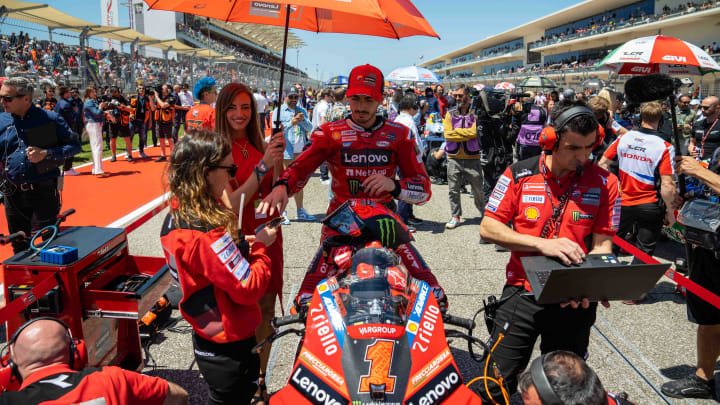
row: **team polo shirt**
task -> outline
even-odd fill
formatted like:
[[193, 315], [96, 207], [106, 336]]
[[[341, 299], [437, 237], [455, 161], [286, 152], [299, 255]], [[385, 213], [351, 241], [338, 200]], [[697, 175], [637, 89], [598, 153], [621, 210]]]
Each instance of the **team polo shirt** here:
[[[579, 244], [586, 253], [588, 250], [584, 240], [593, 233], [613, 236], [617, 231], [620, 218], [620, 193], [618, 180], [616, 176], [594, 164], [589, 164], [584, 167], [581, 175], [576, 177], [574, 171], [560, 178], [549, 172], [545, 175], [552, 201], [550, 201], [541, 169], [541, 158], [546, 158], [542, 155], [518, 162], [508, 167], [498, 181], [486, 206], [485, 215], [506, 224], [511, 223], [514, 230], [522, 234], [540, 237], [545, 224], [552, 218], [553, 206], [560, 207], [559, 198], [567, 193], [568, 188], [573, 185], [566, 208], [561, 217], [558, 238], [565, 237]], [[530, 290], [520, 258], [540, 254], [539, 252], [512, 251], [510, 260], [506, 268], [506, 277], [508, 285], [521, 285]], [[555, 229], [551, 228], [550, 236], [555, 234]]]
[[675, 155], [673, 146], [655, 134], [653, 130], [634, 130], [625, 134], [613, 142], [603, 156], [611, 160], [618, 158], [620, 179], [622, 194], [622, 206], [633, 206], [657, 202], [657, 190], [655, 186], [656, 175], [674, 175], [674, 170], [672, 164]]
[[101, 368], [87, 368], [80, 371], [73, 371], [65, 364], [45, 368], [35, 372], [25, 379], [19, 391], [7, 392], [0, 396], [0, 404], [18, 404], [29, 405], [50, 403], [59, 405], [82, 404], [88, 404], [121, 405], [125, 404], [142, 405], [162, 405], [168, 393], [168, 382], [160, 378], [149, 376], [112, 366], [108, 366]]

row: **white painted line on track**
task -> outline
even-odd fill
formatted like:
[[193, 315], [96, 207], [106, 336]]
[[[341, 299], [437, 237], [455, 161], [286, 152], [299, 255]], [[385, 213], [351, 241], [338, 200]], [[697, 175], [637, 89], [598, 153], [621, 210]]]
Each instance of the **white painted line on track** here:
[[140, 226], [136, 222], [149, 219], [150, 218], [144, 218], [147, 214], [151, 213], [160, 206], [166, 204], [170, 194], [169, 191], [147, 203], [139, 208], [107, 225], [106, 227], [115, 228], [122, 228], [135, 227]]
[[[658, 367], [656, 366], [645, 356], [602, 316], [597, 314], [596, 319], [603, 323], [603, 326], [608, 328], [618, 339], [640, 358], [643, 363], [655, 373], [664, 381], [668, 381], [668, 378], [662, 375]], [[635, 367], [632, 363], [602, 331], [594, 324], [593, 328], [613, 350], [648, 384], [665, 403], [670, 404], [674, 404], [665, 395], [660, 392], [659, 388], [645, 377], [643, 373]], [[683, 399], [684, 403], [695, 405], [697, 404], [689, 398], [687, 399]]]

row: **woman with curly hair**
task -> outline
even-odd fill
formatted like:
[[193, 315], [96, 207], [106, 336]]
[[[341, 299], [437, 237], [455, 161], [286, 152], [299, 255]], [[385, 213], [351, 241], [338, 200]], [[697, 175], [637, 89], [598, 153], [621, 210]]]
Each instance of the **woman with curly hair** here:
[[250, 249], [238, 229], [236, 213], [221, 200], [230, 180], [235, 176], [238, 168], [233, 162], [230, 144], [226, 138], [209, 131], [191, 132], [180, 140], [172, 151], [167, 172], [167, 180], [171, 197], [171, 209], [164, 222], [161, 232], [161, 240], [168, 265], [181, 284], [183, 295], [179, 308], [184, 318], [192, 327], [195, 358], [209, 389], [208, 404], [248, 404], [257, 390], [260, 358], [249, 350], [256, 344], [255, 331], [260, 323], [261, 316], [258, 301], [263, 297], [270, 282], [270, 260], [268, 250], [275, 240], [277, 231], [272, 228], [265, 228], [257, 234]]
[[[242, 194], [246, 203], [241, 212], [243, 233], [250, 234], [259, 226], [273, 219], [255, 213], [255, 206], [271, 191], [273, 178], [282, 171], [283, 153], [285, 147], [282, 131], [271, 138], [270, 143], [266, 144], [260, 128], [258, 111], [254, 96], [246, 86], [238, 83], [230, 83], [223, 88], [217, 98], [215, 128], [232, 146], [233, 163], [238, 166], [238, 170], [228, 189], [227, 197], [232, 208], [238, 212]], [[279, 230], [277, 241], [269, 248], [267, 253], [271, 260], [271, 274], [269, 286], [264, 296], [259, 301], [262, 317], [261, 323], [257, 330], [256, 337], [259, 342], [274, 332], [269, 322], [275, 315], [276, 296], [282, 293], [283, 283], [283, 257], [282, 234]], [[261, 362], [260, 391], [255, 400], [260, 403], [268, 401], [264, 380], [264, 375], [270, 351], [270, 344], [266, 343], [260, 355]]]

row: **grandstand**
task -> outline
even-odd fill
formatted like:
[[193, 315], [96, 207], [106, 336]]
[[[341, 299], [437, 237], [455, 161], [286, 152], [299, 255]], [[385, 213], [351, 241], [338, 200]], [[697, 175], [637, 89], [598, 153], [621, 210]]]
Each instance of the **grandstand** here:
[[[107, 27], [84, 21], [47, 5], [13, 0], [0, 0], [0, 76], [25, 76], [35, 81], [38, 86], [63, 84], [82, 88], [92, 83], [96, 85], [114, 85], [132, 91], [138, 81], [153, 84], [160, 82], [191, 83], [206, 75], [215, 77], [221, 85], [232, 81], [236, 81], [270, 90], [278, 86], [281, 57], [277, 44], [282, 44], [282, 38], [276, 27], [249, 26], [249, 24], [233, 24], [177, 13], [168, 34], [162, 40], [143, 33], [142, 8], [134, 8], [137, 30], [126, 27]], [[286, 63], [286, 82], [299, 82], [306, 86], [317, 88], [321, 84], [298, 69]], [[117, 49], [104, 49], [104, 39], [112, 39], [121, 45]], [[305, 44], [291, 35], [289, 46], [300, 47]]]
[[[434, 71], [448, 84], [463, 83], [492, 85], [506, 80], [517, 85], [524, 77], [540, 75], [553, 79], [559, 87], [581, 89], [583, 81], [590, 78], [600, 78], [610, 81], [620, 89], [630, 76], [616, 76], [605, 70], [597, 70], [594, 66], [613, 49], [632, 38], [661, 34], [682, 39], [702, 47], [716, 59], [720, 61], [720, 53], [717, 42], [720, 37], [720, 0], [689, 1], [671, 0], [588, 0], [439, 56], [427, 60], [419, 65]], [[710, 74], [703, 77], [692, 77], [697, 87], [701, 87], [702, 94], [720, 94], [720, 77]]]

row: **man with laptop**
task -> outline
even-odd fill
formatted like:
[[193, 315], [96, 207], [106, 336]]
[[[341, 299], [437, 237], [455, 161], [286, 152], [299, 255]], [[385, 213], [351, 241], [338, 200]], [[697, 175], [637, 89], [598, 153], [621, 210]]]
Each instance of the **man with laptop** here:
[[[566, 265], [581, 264], [588, 253], [599, 254], [611, 254], [612, 240], [618, 228], [620, 217], [620, 191], [617, 177], [591, 162], [589, 158], [592, 151], [602, 140], [597, 137], [598, 124], [592, 111], [581, 101], [566, 100], [556, 105], [552, 112], [552, 126], [545, 129], [540, 137], [541, 155], [517, 162], [509, 167], [499, 179], [485, 209], [485, 216], [480, 227], [480, 234], [483, 240], [502, 246], [512, 251], [511, 258], [506, 268], [506, 284], [494, 314], [495, 320], [492, 326], [492, 342], [497, 342], [493, 357], [511, 393], [517, 389], [517, 376], [528, 364], [536, 339], [541, 336], [541, 351], [567, 350], [584, 357], [588, 348], [590, 330], [595, 320], [597, 304], [585, 298], [557, 304], [537, 304], [520, 258], [530, 256], [546, 256], [556, 258]], [[501, 398], [500, 387], [489, 382], [489, 392], [482, 393], [485, 400]], [[502, 332], [504, 337], [498, 342]]]
[[1, 180], [9, 233], [23, 231], [29, 237], [24, 240], [15, 239], [12, 243], [14, 254], [26, 249], [29, 245], [33, 216], [37, 221], [37, 226], [41, 228], [54, 223], [61, 207], [58, 186], [59, 167], [66, 159], [80, 152], [81, 148], [78, 135], [73, 132], [66, 121], [55, 112], [42, 109], [32, 104], [33, 85], [27, 78], [15, 77], [4, 81], [0, 89], [0, 100], [6, 112], [0, 114], [0, 156], [4, 168]]

